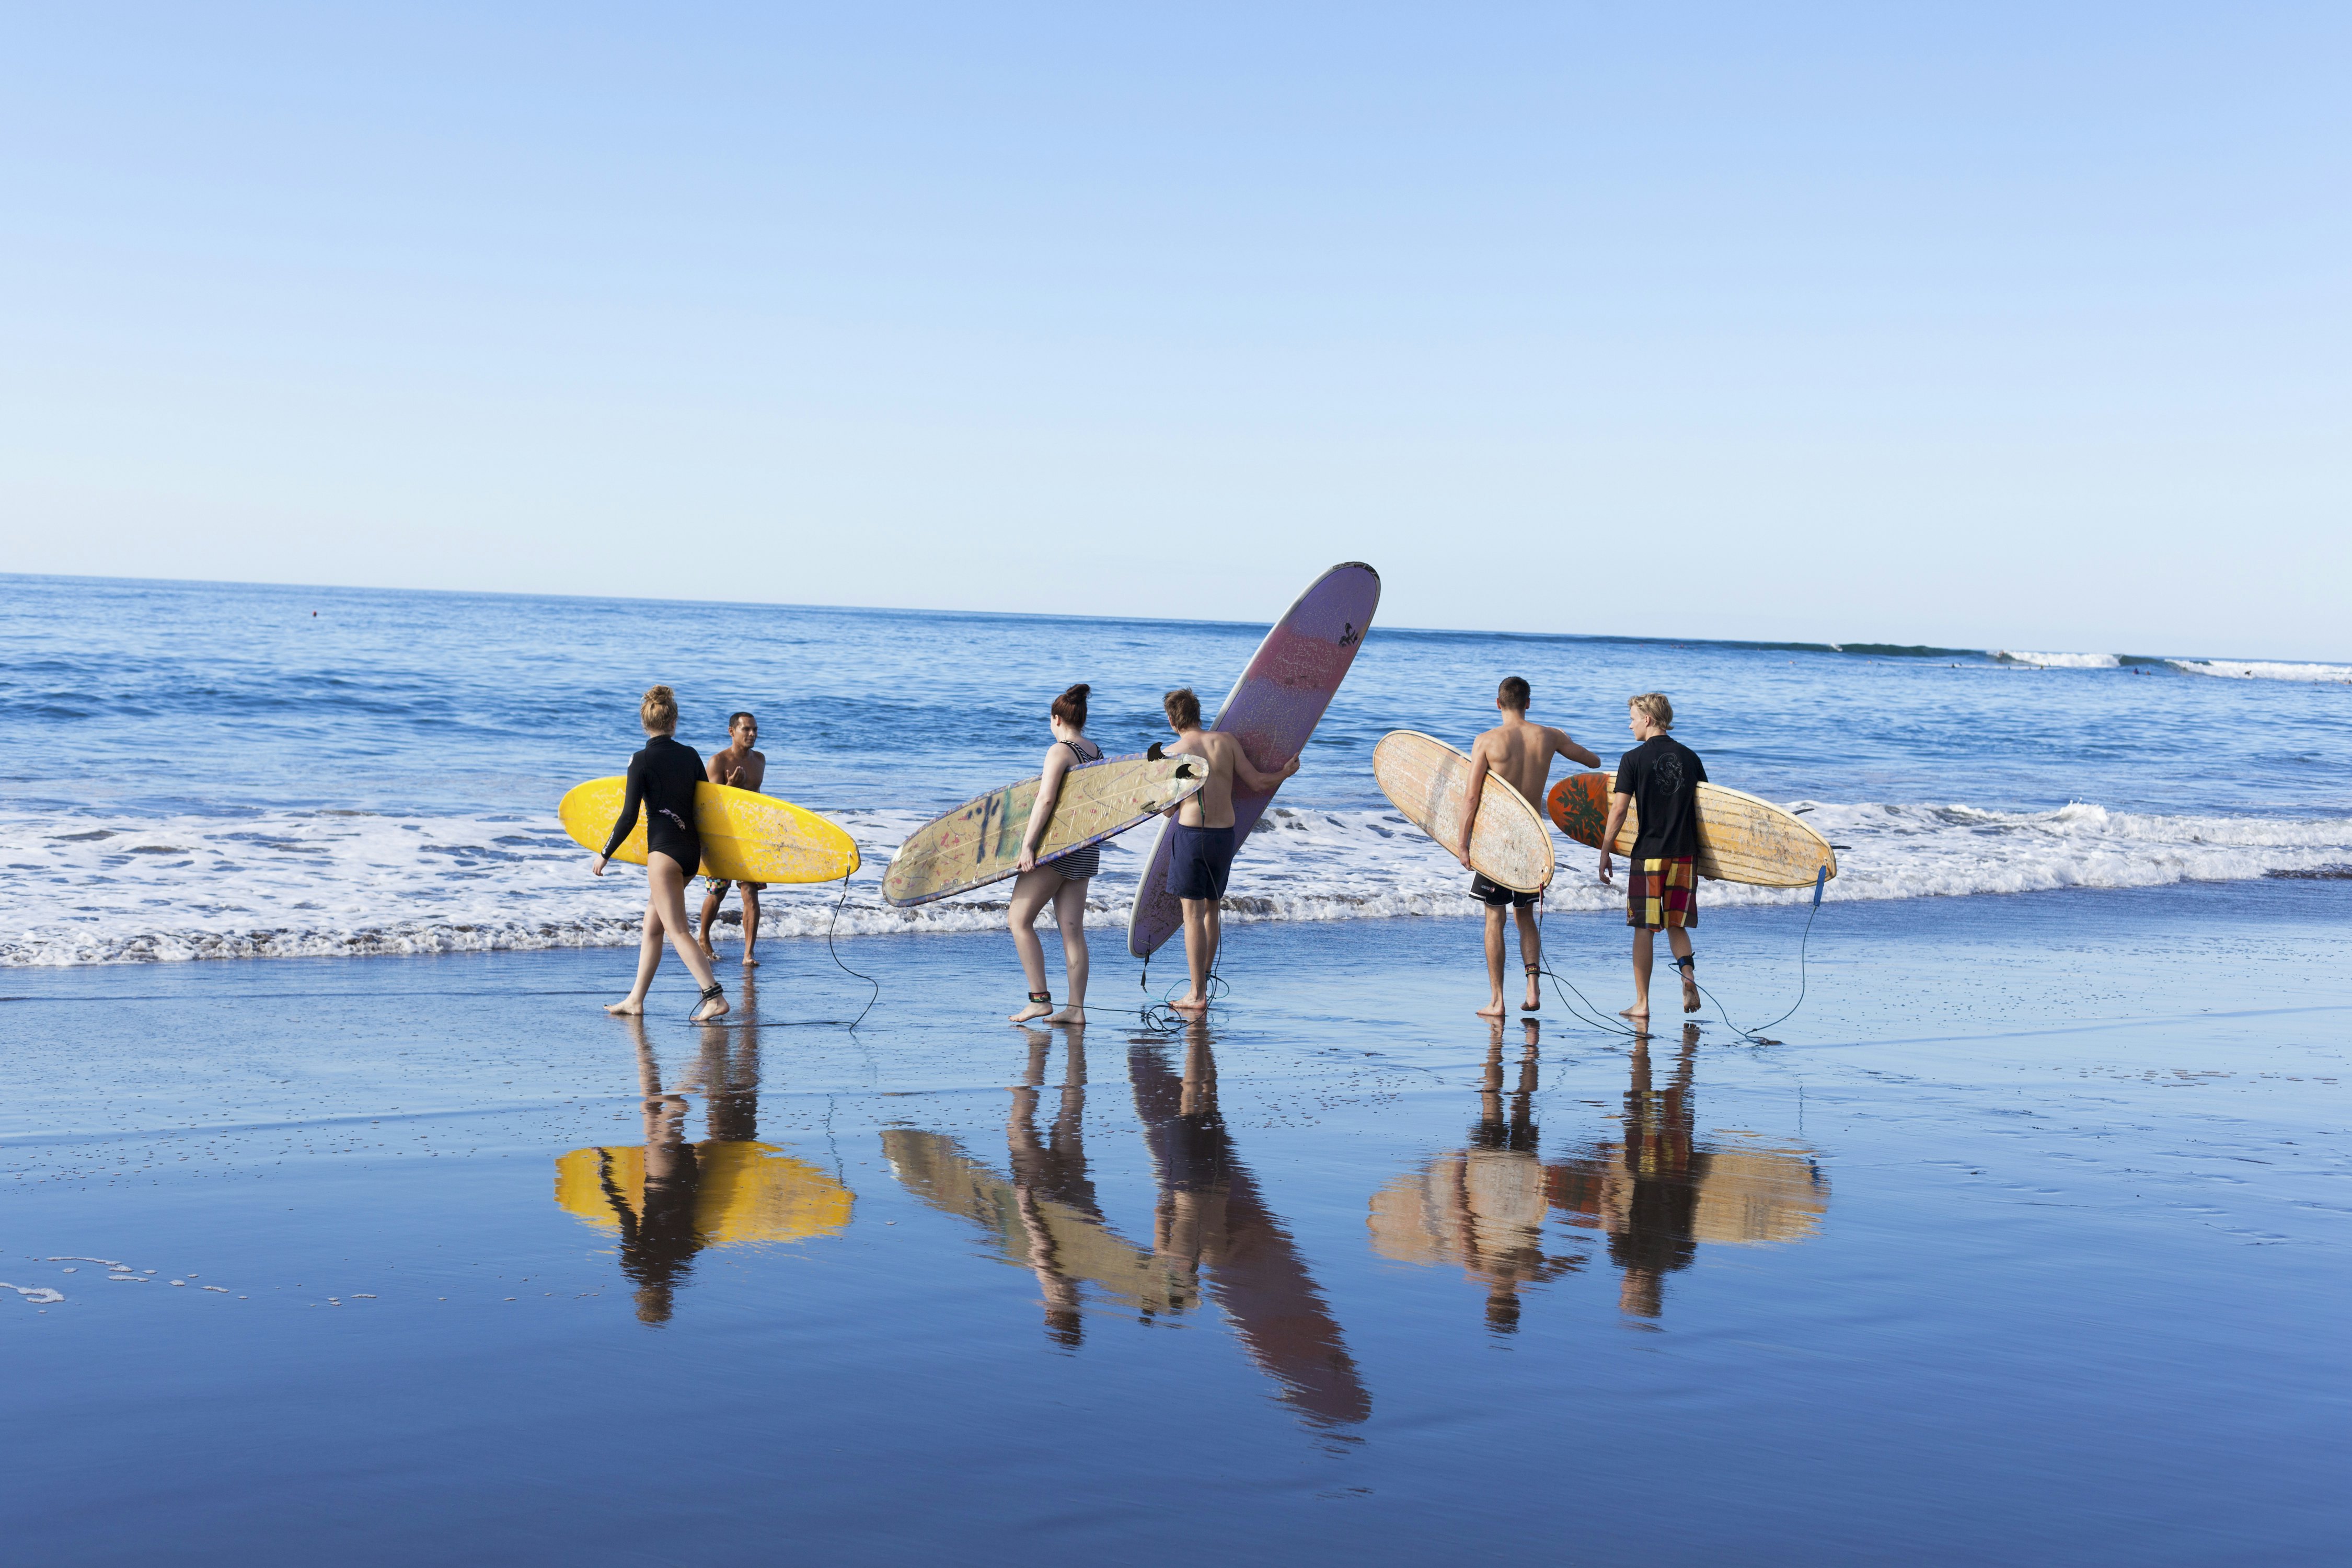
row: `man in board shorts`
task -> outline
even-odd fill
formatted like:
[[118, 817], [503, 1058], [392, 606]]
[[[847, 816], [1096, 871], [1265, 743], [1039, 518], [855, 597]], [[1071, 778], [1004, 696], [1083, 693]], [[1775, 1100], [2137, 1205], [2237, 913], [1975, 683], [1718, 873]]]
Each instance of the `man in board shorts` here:
[[1186, 952], [1192, 984], [1191, 994], [1170, 1005], [1178, 1011], [1198, 1016], [1208, 1009], [1208, 977], [1221, 937], [1220, 907], [1237, 846], [1232, 793], [1236, 777], [1255, 792], [1269, 793], [1298, 771], [1299, 758], [1294, 757], [1272, 773], [1259, 772], [1234, 736], [1202, 730], [1199, 700], [1189, 688], [1166, 693], [1162, 706], [1179, 741], [1164, 749], [1166, 753], [1196, 755], [1208, 761], [1210, 776], [1202, 790], [1178, 805], [1169, 837], [1171, 848], [1166, 888], [1182, 905]]
[[[1553, 757], [1564, 756], [1588, 767], [1599, 767], [1599, 758], [1561, 730], [1531, 723], [1527, 717], [1532, 690], [1525, 679], [1514, 675], [1501, 680], [1496, 702], [1503, 722], [1478, 736], [1473, 746], [1459, 841], [1450, 847], [1465, 868], [1470, 868], [1470, 840], [1489, 773], [1501, 777], [1540, 811]], [[1539, 1008], [1538, 977], [1543, 972], [1540, 938], [1535, 910], [1541, 893], [1520, 893], [1496, 884], [1475, 870], [1471, 891], [1486, 907], [1485, 951], [1490, 984], [1490, 1001], [1476, 1016], [1498, 1019], [1505, 1016], [1505, 910], [1516, 911], [1526, 985], [1522, 1012]]]
[[[730, 745], [712, 753], [706, 767], [709, 783], [758, 792], [764, 783], [765, 754], [754, 749], [759, 734], [758, 720], [749, 710], [740, 710], [730, 716]], [[716, 961], [712, 939], [713, 922], [731, 884], [726, 879], [706, 877], [706, 894], [697, 929], [705, 953]], [[760, 896], [763, 884], [741, 882], [745, 945], [743, 967], [757, 967], [753, 952], [759, 934]]]
[[1675, 719], [1666, 695], [1650, 691], [1629, 699], [1629, 727], [1639, 744], [1622, 755], [1615, 779], [1599, 859], [1599, 875], [1604, 883], [1612, 881], [1611, 849], [1630, 806], [1638, 806], [1638, 833], [1629, 864], [1627, 923], [1634, 928], [1633, 960], [1637, 995], [1622, 1015], [1637, 1022], [1647, 1022], [1654, 931], [1664, 928], [1680, 973], [1685, 1012], [1697, 1012], [1701, 1003], [1695, 979], [1695, 953], [1688, 930], [1696, 925], [1696, 785], [1707, 780], [1698, 754], [1668, 735]]

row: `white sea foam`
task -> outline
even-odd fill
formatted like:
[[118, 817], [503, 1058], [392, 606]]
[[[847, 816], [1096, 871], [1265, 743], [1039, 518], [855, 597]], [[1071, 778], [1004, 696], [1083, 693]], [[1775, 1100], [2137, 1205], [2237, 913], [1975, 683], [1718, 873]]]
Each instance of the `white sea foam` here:
[[[643, 900], [642, 871], [617, 866], [601, 880], [587, 874], [587, 856], [553, 826], [513, 819], [280, 813], [235, 819], [173, 817], [142, 822], [0, 816], [0, 965], [62, 965], [208, 958], [436, 952], [634, 944]], [[2306, 872], [2352, 862], [2352, 818], [2155, 816], [2076, 803], [2049, 813], [2000, 813], [1961, 805], [1799, 804], [1841, 853], [1832, 897], [1851, 900], [2148, 886]], [[1276, 807], [1252, 837], [1237, 865], [1228, 910], [1235, 920], [1313, 921], [1476, 914], [1461, 867], [1393, 812]], [[905, 911], [881, 904], [878, 882], [898, 841], [924, 819], [919, 812], [841, 812], [866, 858], [839, 911], [839, 935], [1001, 929], [1009, 883]], [[767, 890], [762, 931], [771, 937], [823, 937], [843, 894], [837, 884]], [[1100, 921], [1122, 921], [1153, 831], [1148, 826], [1107, 846], [1091, 902]], [[1550, 908], [1600, 911], [1622, 897], [1593, 880], [1591, 852], [1563, 840]], [[1708, 905], [1794, 901], [1810, 892], [1708, 884]]]
[[2011, 650], [1991, 650], [1991, 657], [2000, 661], [2046, 668], [2109, 668], [2120, 667], [2119, 655], [2101, 653], [2036, 652]]
[[2352, 684], [2352, 666], [2328, 664], [2220, 660], [2174, 660], [2167, 661], [2186, 673], [2227, 679], [2279, 680], [2309, 683]]

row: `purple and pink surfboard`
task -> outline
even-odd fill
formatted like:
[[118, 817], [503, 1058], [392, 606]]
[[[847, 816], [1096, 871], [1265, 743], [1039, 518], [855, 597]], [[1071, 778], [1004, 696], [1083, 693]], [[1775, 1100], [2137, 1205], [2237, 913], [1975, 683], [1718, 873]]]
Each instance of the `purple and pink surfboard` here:
[[[1217, 714], [1213, 729], [1237, 738], [1254, 766], [1270, 772], [1303, 751], [1351, 665], [1379, 603], [1381, 585], [1377, 572], [1360, 562], [1333, 566], [1304, 592], [1265, 637]], [[1128, 942], [1131, 954], [1147, 959], [1182, 928], [1181, 903], [1166, 890], [1171, 822], [1163, 821], [1131, 910]], [[1246, 790], [1236, 781], [1234, 795], [1236, 838], [1244, 841], [1274, 797]]]

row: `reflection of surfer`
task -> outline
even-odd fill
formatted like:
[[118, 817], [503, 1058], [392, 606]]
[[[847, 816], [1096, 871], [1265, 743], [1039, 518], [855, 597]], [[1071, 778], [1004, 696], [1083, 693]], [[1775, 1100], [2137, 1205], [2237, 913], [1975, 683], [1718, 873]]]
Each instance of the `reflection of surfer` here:
[[1260, 773], [1234, 735], [1203, 731], [1199, 699], [1190, 689], [1178, 689], [1162, 699], [1169, 723], [1181, 738], [1165, 752], [1203, 757], [1210, 766], [1204, 787], [1173, 810], [1166, 888], [1181, 903], [1192, 992], [1170, 1005], [1179, 1012], [1199, 1015], [1209, 1007], [1208, 976], [1221, 941], [1220, 907], [1237, 846], [1232, 795], [1236, 779], [1255, 793], [1270, 793], [1299, 769], [1299, 759], [1294, 755], [1273, 773]]
[[697, 1151], [684, 1142], [685, 1098], [662, 1092], [657, 1061], [640, 1019], [632, 1019], [631, 1027], [638, 1060], [644, 1133], [642, 1196], [634, 1207], [614, 1167], [617, 1150], [599, 1149], [598, 1181], [621, 1230], [620, 1261], [624, 1272], [636, 1283], [636, 1316], [646, 1324], [666, 1322], [671, 1315], [674, 1291], [690, 1272], [693, 1258], [701, 1247], [695, 1213], [698, 1170]]
[[635, 982], [627, 997], [606, 1011], [625, 1015], [642, 1015], [648, 990], [661, 962], [663, 938], [666, 931], [703, 992], [692, 1018], [698, 1022], [725, 1014], [730, 1006], [703, 951], [687, 924], [683, 889], [701, 861], [694, 797], [705, 770], [696, 752], [673, 739], [678, 715], [673, 689], [657, 684], [645, 693], [639, 715], [648, 741], [629, 763], [623, 809], [604, 850], [593, 859], [592, 871], [601, 877], [609, 860], [635, 826], [641, 807], [646, 812], [648, 829], [647, 896]]
[[[756, 717], [746, 710], [730, 715], [730, 744], [712, 754], [705, 776], [713, 784], [758, 793], [764, 784], [765, 754], [754, 749], [760, 731]], [[711, 928], [731, 883], [723, 878], [707, 877], [705, 895], [698, 925], [702, 950], [716, 962]], [[746, 881], [740, 884], [743, 905], [742, 924], [745, 943], [742, 963], [746, 969], [757, 966], [753, 954], [759, 934], [760, 896], [763, 884]]]
[[1371, 1405], [1342, 1336], [1289, 1234], [1265, 1207], [1250, 1172], [1238, 1162], [1217, 1107], [1215, 1068], [1208, 1027], [1197, 1021], [1186, 1030], [1187, 1047], [1181, 1078], [1172, 1073], [1158, 1042], [1139, 1042], [1130, 1048], [1129, 1066], [1136, 1103], [1157, 1168], [1160, 1192], [1154, 1237], [1155, 1252], [1190, 1279], [1207, 1273], [1207, 1289], [1226, 1313], [1255, 1361], [1284, 1388], [1284, 1399], [1318, 1426], [1351, 1424], [1368, 1419]]
[[1582, 1266], [1581, 1257], [1547, 1258], [1542, 1249], [1542, 1229], [1547, 1215], [1546, 1176], [1538, 1156], [1538, 1130], [1531, 1120], [1531, 1101], [1538, 1084], [1538, 1022], [1526, 1018], [1518, 1079], [1505, 1112], [1502, 1021], [1494, 1021], [1481, 1087], [1479, 1120], [1471, 1130], [1468, 1148], [1441, 1156], [1419, 1171], [1400, 1177], [1372, 1197], [1369, 1222], [1374, 1248], [1383, 1256], [1417, 1263], [1454, 1263], [1487, 1288], [1486, 1321], [1498, 1332], [1516, 1331], [1520, 1317], [1519, 1286], [1550, 1279]]
[[1040, 1031], [1030, 1031], [1029, 1063], [1022, 1085], [1013, 1089], [1006, 1129], [1014, 1202], [1028, 1247], [1028, 1260], [1042, 1289], [1048, 1331], [1057, 1342], [1075, 1348], [1082, 1340], [1079, 1280], [1064, 1265], [1045, 1205], [1055, 1202], [1097, 1224], [1105, 1223], [1086, 1165], [1083, 1134], [1086, 1070], [1083, 1033], [1068, 1031], [1067, 1071], [1050, 1135], [1042, 1141], [1034, 1120], [1052, 1037]]
[[[1028, 985], [1028, 1005], [1009, 1016], [1013, 1024], [1041, 1018], [1053, 1023], [1084, 1024], [1088, 961], [1084, 924], [1087, 883], [1099, 868], [1100, 846], [1090, 845], [1040, 864], [1036, 853], [1054, 815], [1064, 779], [1071, 766], [1101, 760], [1101, 749], [1084, 736], [1090, 686], [1080, 682], [1070, 687], [1052, 702], [1048, 720], [1055, 741], [1046, 752], [1017, 864], [1020, 874], [1010, 897], [1009, 922]], [[1064, 1010], [1054, 1012], [1035, 920], [1048, 901], [1053, 905], [1063, 945], [1069, 1001]]]
[[1703, 1157], [1695, 1152], [1693, 1080], [1700, 1026], [1686, 1024], [1672, 1084], [1662, 1090], [1654, 1087], [1647, 1036], [1636, 1038], [1631, 1055], [1631, 1081], [1623, 1100], [1622, 1144], [1549, 1168], [1552, 1202], [1608, 1231], [1610, 1259], [1623, 1270], [1619, 1306], [1629, 1314], [1654, 1318], [1662, 1313], [1664, 1276], [1688, 1266], [1696, 1253], [1696, 1222]]
[[[1565, 756], [1591, 768], [1600, 765], [1597, 755], [1574, 742], [1565, 731], [1530, 723], [1526, 716], [1532, 694], [1526, 679], [1514, 675], [1500, 681], [1496, 705], [1504, 721], [1477, 737], [1471, 750], [1459, 842], [1451, 848], [1466, 868], [1470, 866], [1470, 842], [1489, 773], [1500, 776], [1529, 802], [1542, 802], [1553, 757]], [[1490, 1002], [1477, 1016], [1499, 1019], [1507, 1013], [1504, 994], [1504, 910], [1515, 910], [1526, 983], [1522, 1011], [1538, 1011], [1540, 1002], [1538, 980], [1542, 969], [1540, 934], [1534, 910], [1541, 893], [1520, 893], [1496, 884], [1482, 874], [1475, 874], [1470, 891], [1485, 904], [1485, 951], [1491, 991]]]

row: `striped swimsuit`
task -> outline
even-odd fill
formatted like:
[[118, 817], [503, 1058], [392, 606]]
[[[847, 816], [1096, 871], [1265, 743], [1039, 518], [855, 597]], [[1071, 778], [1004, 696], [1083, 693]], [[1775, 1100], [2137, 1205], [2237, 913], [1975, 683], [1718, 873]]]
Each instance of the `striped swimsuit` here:
[[[1099, 872], [1100, 847], [1097, 843], [1060, 855], [1040, 864], [1056, 871], [1066, 882], [1086, 880]], [[1101, 760], [1102, 752], [1093, 742], [1082, 739], [1077, 742], [1065, 742], [1078, 763], [1091, 763]]]

